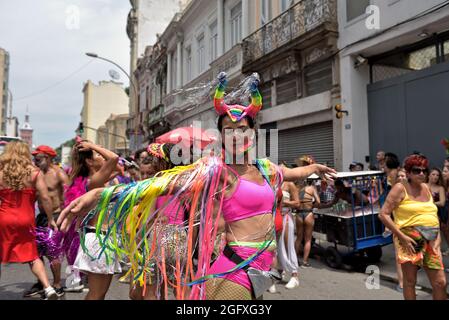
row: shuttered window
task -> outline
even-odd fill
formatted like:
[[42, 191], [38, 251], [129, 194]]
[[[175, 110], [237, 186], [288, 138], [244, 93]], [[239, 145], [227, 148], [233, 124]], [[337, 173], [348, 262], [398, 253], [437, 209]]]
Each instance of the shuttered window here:
[[260, 88], [260, 92], [263, 98], [263, 109], [267, 109], [272, 107], [272, 96], [271, 92], [272, 82], [266, 82], [262, 84]]
[[289, 164], [294, 164], [297, 158], [303, 155], [310, 155], [314, 157], [318, 163], [325, 163], [332, 167], [334, 166], [333, 132], [333, 126], [332, 121], [321, 123], [279, 131], [278, 138], [278, 155], [279, 161], [285, 160]]
[[309, 96], [321, 93], [332, 89], [332, 60], [330, 59], [312, 65], [305, 68], [305, 83], [307, 91], [307, 95]]
[[292, 74], [285, 75], [277, 79], [276, 80], [276, 89], [277, 105], [279, 105], [293, 101], [298, 99], [298, 85], [297, 83], [298, 77], [296, 73], [290, 73]]

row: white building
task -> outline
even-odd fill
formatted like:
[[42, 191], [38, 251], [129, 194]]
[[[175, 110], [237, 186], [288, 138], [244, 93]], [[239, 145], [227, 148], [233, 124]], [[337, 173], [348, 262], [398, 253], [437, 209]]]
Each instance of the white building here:
[[17, 117], [8, 117], [6, 120], [6, 135], [10, 137], [18, 137], [19, 135], [19, 122]]
[[449, 2], [440, 0], [338, 0], [340, 61], [341, 77], [341, 105], [349, 114], [343, 118], [341, 139], [344, 169], [353, 161], [364, 162], [369, 154], [373, 164], [376, 151], [383, 150], [397, 153], [401, 158], [415, 151], [419, 151], [427, 155], [434, 165], [440, 165], [445, 154], [439, 140], [447, 136], [447, 120], [449, 116], [449, 97], [448, 93], [449, 73]]
[[100, 81], [98, 85], [88, 80], [83, 87], [84, 101], [83, 107], [81, 111], [81, 121], [84, 126], [83, 138], [95, 142], [97, 141], [97, 131], [100, 126], [104, 125], [107, 119], [113, 114], [128, 114], [128, 96], [125, 91], [122, 83], [118, 83], [111, 81]]

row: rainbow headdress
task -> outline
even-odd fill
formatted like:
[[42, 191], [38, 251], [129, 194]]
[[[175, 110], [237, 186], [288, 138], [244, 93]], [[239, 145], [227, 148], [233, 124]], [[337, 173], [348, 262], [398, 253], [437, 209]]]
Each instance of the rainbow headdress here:
[[218, 84], [215, 91], [214, 102], [214, 106], [216, 111], [220, 116], [226, 113], [233, 122], [237, 122], [246, 116], [250, 117], [254, 119], [259, 111], [262, 109], [262, 97], [258, 89], [259, 81], [254, 75], [250, 86], [251, 98], [251, 103], [247, 107], [240, 105], [227, 105], [224, 100], [225, 90], [227, 84], [226, 73], [223, 72], [218, 75]]
[[[156, 268], [162, 276], [156, 278], [157, 283], [176, 288], [176, 299], [206, 299], [205, 280], [224, 276], [221, 274], [209, 274], [218, 232], [225, 191], [229, 186], [227, 182], [231, 173], [219, 157], [202, 158], [190, 166], [178, 167], [158, 173], [155, 177], [132, 184], [106, 188], [97, 207], [82, 221], [85, 226], [94, 216], [98, 217], [96, 228], [98, 241], [103, 249], [98, 255], [114, 252], [121, 256], [126, 256], [131, 264], [132, 283], [138, 282], [144, 287], [144, 291]], [[182, 204], [188, 204], [188, 217], [183, 226], [187, 231], [187, 243], [178, 241], [176, 246], [186, 246], [187, 255], [173, 263], [167, 262], [166, 255], [158, 229], [165, 222], [161, 219], [164, 208], [155, 209], [155, 203], [159, 196], [173, 196]], [[278, 167], [267, 160], [258, 160], [257, 166], [265, 178], [273, 188], [273, 192], [277, 192], [282, 182], [282, 175]], [[269, 245], [270, 241], [263, 248], [227, 273], [233, 272], [242, 268], [258, 257]], [[196, 267], [194, 267], [193, 257], [196, 249], [198, 253]], [[190, 297], [186, 296], [188, 286], [192, 287]], [[167, 275], [167, 270], [175, 276], [172, 280]], [[101, 231], [103, 225], [108, 225], [108, 231]], [[81, 241], [84, 250], [84, 234], [81, 234]], [[275, 202], [272, 210], [276, 210]]]

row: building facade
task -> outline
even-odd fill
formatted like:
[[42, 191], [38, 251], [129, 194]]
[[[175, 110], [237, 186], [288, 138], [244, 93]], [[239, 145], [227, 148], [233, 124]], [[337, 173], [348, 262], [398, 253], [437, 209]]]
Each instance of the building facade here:
[[[341, 123], [336, 118], [332, 108], [340, 99], [337, 45], [338, 33], [336, 1], [314, 0], [293, 1], [205, 0], [195, 0], [190, 2], [183, 12], [175, 16], [152, 49], [152, 56], [146, 61], [142, 60], [142, 70], [150, 69], [152, 64], [157, 67], [145, 81], [142, 72], [137, 72], [143, 83], [153, 83], [146, 89], [140, 86], [140, 92], [150, 92], [149, 132], [153, 133], [149, 138], [154, 138], [159, 134], [152, 125], [165, 130], [192, 125], [194, 121], [200, 121], [203, 129], [216, 128], [216, 114], [212, 107], [211, 95], [213, 91], [212, 84], [219, 72], [225, 71], [228, 75], [230, 89], [238, 87], [246, 77], [257, 71], [262, 77], [261, 89], [264, 100], [264, 108], [257, 121], [263, 129], [279, 129], [277, 149], [279, 159], [292, 163], [299, 156], [305, 153], [314, 155], [318, 161], [331, 165], [342, 166], [341, 143], [338, 139]], [[140, 99], [141, 109], [146, 105], [141, 94]]]
[[98, 85], [93, 83], [90, 80], [85, 83], [83, 88], [84, 100], [83, 107], [81, 111], [81, 121], [84, 126], [84, 131], [81, 138], [96, 142], [97, 144], [97, 132], [100, 126], [104, 125], [112, 113], [122, 115], [128, 113], [128, 96], [125, 91], [122, 84], [111, 81], [100, 81]]
[[8, 117], [6, 121], [6, 136], [13, 137], [18, 137], [19, 135], [19, 122], [17, 117]]
[[7, 117], [8, 108], [9, 88], [9, 64], [10, 66], [9, 57], [9, 53], [0, 47], [0, 110], [0, 135], [6, 135]]
[[353, 161], [374, 163], [376, 151], [381, 150], [397, 153], [400, 158], [417, 151], [427, 154], [433, 165], [440, 166], [445, 156], [444, 148], [440, 144], [441, 139], [448, 136], [446, 120], [449, 116], [449, 97], [447, 87], [449, 76], [449, 1], [431, 0], [426, 1], [414, 0], [338, 0], [340, 65], [341, 71], [341, 105], [349, 114], [343, 118], [341, 135], [344, 167]]
[[30, 123], [30, 116], [28, 112], [28, 110], [25, 116], [25, 120], [22, 126], [20, 127], [19, 132], [20, 138], [29, 145], [30, 149], [34, 148], [33, 147], [33, 131], [34, 131]]
[[128, 118], [128, 114], [124, 114], [120, 115], [111, 114], [109, 118], [106, 120], [105, 124], [99, 127], [97, 131], [97, 143], [105, 148], [123, 156], [127, 156], [129, 153], [129, 143], [126, 137], [126, 123]]
[[156, 35], [164, 30], [174, 15], [183, 9], [190, 0], [176, 0], [156, 1], [130, 0], [132, 7], [128, 16], [127, 27], [127, 34], [130, 40], [130, 74], [132, 81], [130, 85], [129, 118], [127, 122], [127, 134], [130, 140], [131, 150], [135, 150], [144, 144], [146, 131], [144, 133], [142, 124], [145, 120], [140, 117], [140, 104], [138, 100], [141, 95], [139, 88], [138, 80], [134, 76], [138, 63], [138, 59], [144, 56], [146, 47], [156, 41]]
[[138, 81], [139, 87], [139, 117], [141, 128], [144, 133], [144, 145], [153, 142], [156, 137], [168, 131], [170, 128], [164, 117], [164, 107], [163, 100], [166, 96], [167, 72], [167, 59], [166, 48], [164, 44], [165, 31], [162, 36], [158, 37], [158, 41], [152, 46], [147, 47], [145, 56], [139, 60], [135, 76]]
[[211, 83], [221, 71], [227, 72], [229, 81], [229, 87], [237, 87], [244, 77], [242, 73], [242, 39], [254, 29], [253, 20], [257, 19], [258, 13], [254, 9], [256, 1], [219, 0], [213, 1], [196, 0], [191, 2], [182, 13], [172, 24], [172, 28], [167, 31], [165, 42], [167, 46], [167, 95], [164, 99], [165, 112], [164, 117], [172, 128], [189, 126], [195, 121], [200, 121], [203, 129], [216, 127], [216, 115], [212, 107], [211, 98]]
[[[338, 56], [337, 51], [338, 29], [336, 0], [302, 0], [300, 1], [258, 1], [259, 9], [262, 13], [260, 17], [258, 29], [243, 40], [243, 74], [258, 72], [261, 76], [261, 90], [264, 101], [264, 106], [259, 118], [260, 127], [266, 129], [277, 129], [278, 139], [277, 151], [279, 160], [292, 164], [300, 155], [311, 154], [317, 161], [341, 169], [341, 152], [337, 138], [341, 126], [333, 111], [333, 106], [339, 101], [340, 95]], [[269, 4], [277, 3], [270, 8]], [[270, 10], [273, 14], [274, 18], [271, 17]]]

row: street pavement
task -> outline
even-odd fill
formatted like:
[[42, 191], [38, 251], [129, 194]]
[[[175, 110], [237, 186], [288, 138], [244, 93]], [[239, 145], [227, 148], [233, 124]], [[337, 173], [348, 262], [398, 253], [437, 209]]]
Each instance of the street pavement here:
[[[396, 284], [392, 279], [383, 276], [381, 273], [386, 271], [391, 272], [391, 266], [387, 266], [390, 254], [387, 246], [384, 255], [385, 261], [378, 265], [381, 272], [378, 288], [368, 285], [371, 289], [367, 288], [366, 283], [369, 275], [362, 272], [357, 272], [349, 269], [335, 270], [330, 268], [317, 258], [311, 260], [312, 268], [304, 269], [300, 268], [300, 287], [290, 290], [285, 288], [285, 283], [276, 284], [278, 292], [273, 294], [267, 292], [264, 296], [264, 300], [387, 300], [401, 300], [403, 295], [395, 290]], [[20, 300], [24, 291], [30, 287], [34, 282], [33, 276], [30, 271], [28, 265], [12, 264], [2, 266], [2, 272], [0, 280], [0, 300]], [[129, 285], [118, 282], [118, 276], [115, 276], [106, 298], [108, 300], [129, 300], [128, 295], [128, 289]], [[83, 300], [86, 293], [67, 293], [62, 299], [69, 300]], [[427, 300], [431, 299], [429, 292], [424, 287], [424, 291], [418, 291], [418, 299], [423, 300]], [[420, 278], [424, 277], [420, 271]]]

